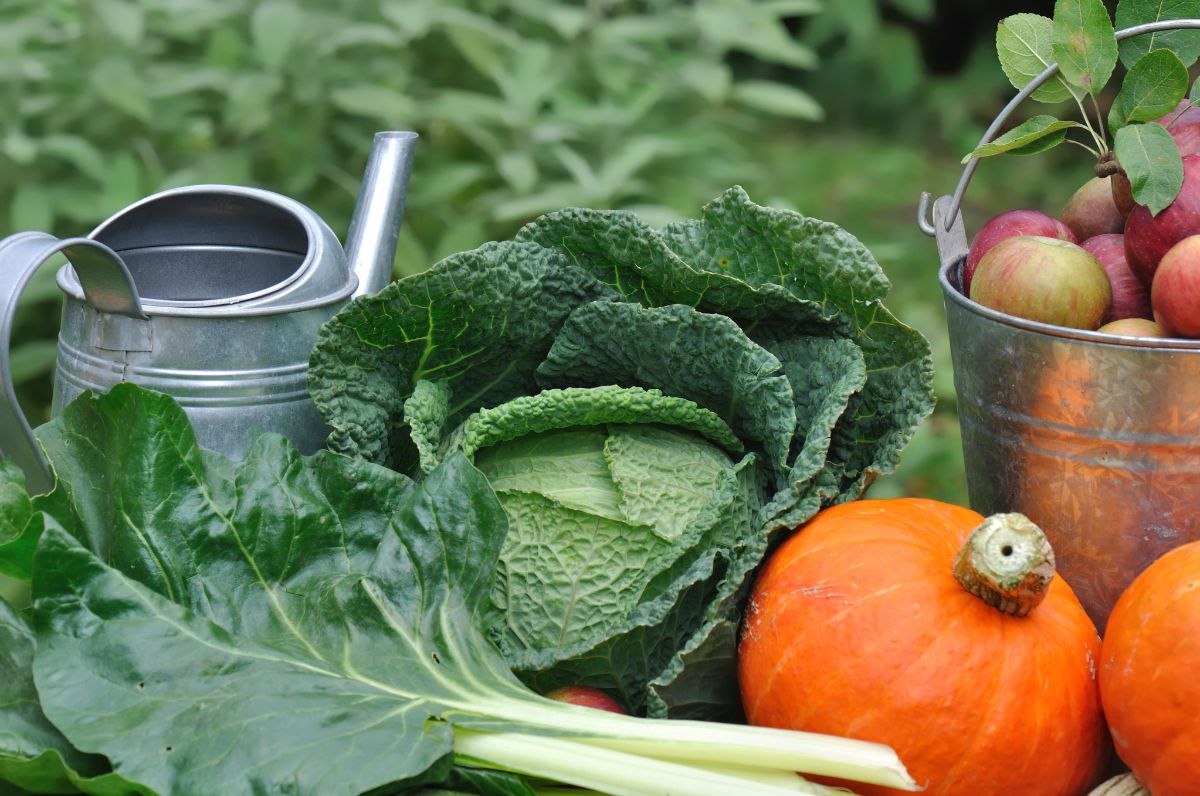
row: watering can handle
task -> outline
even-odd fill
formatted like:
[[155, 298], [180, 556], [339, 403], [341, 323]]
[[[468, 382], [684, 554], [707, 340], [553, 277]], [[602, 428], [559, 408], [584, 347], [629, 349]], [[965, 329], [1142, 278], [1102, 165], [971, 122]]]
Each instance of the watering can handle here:
[[[952, 233], [954, 225], [963, 223], [960, 211], [963, 198], [979, 162], [977, 156], [967, 162], [953, 195], [942, 197], [935, 203], [933, 222], [928, 218], [929, 208], [929, 195], [923, 193], [918, 211], [918, 225], [926, 234], [939, 239], [939, 248], [943, 248], [941, 239], [944, 233]], [[977, 145], [976, 149], [990, 143], [999, 132], [1014, 110], [1041, 86], [1057, 75], [1059, 68], [1056, 63], [1050, 65], [1019, 91], [1001, 111], [985, 132]], [[1200, 19], [1175, 19], [1142, 24], [1117, 31], [1114, 38], [1119, 41], [1149, 33], [1183, 29], [1200, 29]], [[936, 207], [941, 202], [941, 208]]]
[[50, 468], [16, 399], [10, 360], [11, 333], [18, 300], [30, 278], [41, 265], [58, 253], [64, 254], [76, 272], [88, 302], [99, 311], [145, 319], [145, 315], [129, 271], [118, 255], [104, 244], [85, 238], [58, 239], [46, 233], [22, 232], [0, 240], [0, 387], [0, 454], [13, 460], [25, 472], [29, 493], [35, 494], [47, 493], [54, 485]]

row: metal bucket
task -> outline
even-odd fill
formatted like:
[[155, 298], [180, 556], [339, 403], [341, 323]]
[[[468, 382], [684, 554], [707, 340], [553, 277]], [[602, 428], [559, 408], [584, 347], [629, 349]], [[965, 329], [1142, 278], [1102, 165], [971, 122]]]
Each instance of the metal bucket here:
[[[983, 514], [1018, 510], [1044, 529], [1054, 548], [1059, 569], [1101, 631], [1117, 598], [1137, 574], [1170, 549], [1200, 537], [1200, 340], [1134, 338], [1058, 327], [1017, 318], [985, 308], [962, 294], [961, 269], [969, 248], [959, 207], [977, 161], [970, 161], [954, 196], [943, 196], [933, 203], [932, 224], [926, 218], [929, 195], [921, 197], [921, 229], [936, 237], [941, 261], [939, 276], [946, 310], [970, 504]], [[981, 144], [993, 139], [1013, 109], [1058, 70], [1053, 65], [1014, 98], [985, 134]], [[1175, 28], [1200, 28], [1200, 19], [1138, 26], [1117, 33], [1119, 38]]]

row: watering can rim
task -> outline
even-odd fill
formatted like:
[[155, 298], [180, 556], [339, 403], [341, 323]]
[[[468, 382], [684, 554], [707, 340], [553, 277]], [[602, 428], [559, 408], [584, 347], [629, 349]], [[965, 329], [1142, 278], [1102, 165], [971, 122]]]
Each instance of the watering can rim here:
[[[309, 243], [303, 259], [291, 275], [277, 283], [253, 292], [203, 301], [182, 301], [141, 296], [142, 306], [148, 315], [167, 317], [235, 318], [298, 312], [344, 301], [352, 295], [359, 285], [358, 277], [351, 269], [335, 233], [315, 211], [295, 199], [271, 190], [242, 185], [203, 183], [166, 189], [152, 194], [124, 207], [102, 222], [89, 233], [88, 238], [95, 239], [115, 222], [140, 208], [168, 197], [195, 194], [220, 194], [246, 197], [276, 206], [288, 213], [303, 227]], [[270, 296], [285, 290], [311, 271], [315, 267], [339, 267], [337, 290], [304, 299], [270, 303]], [[57, 271], [56, 282], [63, 292], [80, 301], [87, 301], [74, 268], [68, 264]], [[332, 248], [333, 257], [326, 256]]]

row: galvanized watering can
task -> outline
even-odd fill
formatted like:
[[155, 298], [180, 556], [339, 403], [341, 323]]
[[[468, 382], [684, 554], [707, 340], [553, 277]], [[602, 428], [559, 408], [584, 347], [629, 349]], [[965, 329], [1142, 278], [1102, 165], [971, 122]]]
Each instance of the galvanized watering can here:
[[17, 299], [36, 268], [60, 252], [69, 260], [56, 274], [64, 299], [54, 385], [53, 414], [85, 390], [103, 391], [125, 380], [174, 396], [187, 412], [202, 446], [236, 457], [244, 455], [252, 429], [286, 434], [305, 453], [322, 446], [327, 430], [306, 392], [307, 361], [319, 327], [353, 296], [377, 292], [389, 281], [416, 137], [412, 132], [376, 133], [345, 246], [309, 207], [268, 190], [222, 185], [199, 185], [168, 190], [143, 199], [102, 222], [87, 238], [58, 239], [41, 232], [21, 232], [0, 240], [0, 450], [24, 469], [32, 492], [46, 492], [52, 485], [49, 468], [16, 401], [8, 362], [12, 321]]
[[[936, 239], [951, 348], [968, 488], [972, 507], [983, 514], [1019, 510], [1043, 528], [1055, 549], [1058, 568], [1102, 632], [1113, 604], [1134, 577], [1165, 552], [1200, 536], [1200, 340], [1133, 338], [1065, 328], [1024, 320], [985, 308], [962, 294], [961, 269], [969, 248], [959, 206], [978, 161], [968, 163], [954, 196], [942, 196], [932, 203], [932, 223], [929, 219], [929, 194], [921, 196], [920, 227]], [[1052, 65], [1017, 95], [987, 130], [981, 144], [995, 137], [1014, 108], [1058, 71]], [[1200, 28], [1200, 19], [1146, 24], [1118, 32], [1118, 38], [1177, 28]]]

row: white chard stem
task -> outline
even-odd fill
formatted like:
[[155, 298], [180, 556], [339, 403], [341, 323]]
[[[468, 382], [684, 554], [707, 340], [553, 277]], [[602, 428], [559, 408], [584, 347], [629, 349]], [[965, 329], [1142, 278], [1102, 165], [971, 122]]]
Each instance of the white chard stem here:
[[638, 756], [565, 739], [505, 732], [492, 733], [457, 730], [455, 734], [455, 753], [485, 760], [504, 761], [503, 768], [595, 790], [613, 796], [793, 796], [796, 790], [764, 782], [679, 763]]

